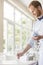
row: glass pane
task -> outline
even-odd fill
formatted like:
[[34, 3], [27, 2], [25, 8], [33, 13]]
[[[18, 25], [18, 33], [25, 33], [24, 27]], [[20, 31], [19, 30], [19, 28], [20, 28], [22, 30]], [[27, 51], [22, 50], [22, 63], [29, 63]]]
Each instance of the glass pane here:
[[20, 24], [21, 24], [21, 12], [16, 9], [15, 10], [15, 23]]
[[16, 49], [19, 49], [20, 47], [20, 34], [21, 30], [20, 32], [21, 28], [17, 25], [15, 23], [15, 41]]
[[26, 25], [29, 30], [33, 29], [32, 28], [32, 20], [28, 18], [27, 19]]
[[7, 21], [5, 20], [3, 20], [4, 24], [3, 22], [3, 39], [4, 43], [3, 41], [4, 45], [3, 43], [4, 49], [3, 51], [6, 52], [7, 45], [6, 47], [7, 41]]
[[22, 26], [28, 29], [31, 29], [32, 27], [32, 20], [27, 17], [26, 16], [22, 14]]
[[24, 15], [22, 15], [22, 26], [25, 27], [26, 27], [26, 21], [27, 23], [26, 16]]
[[10, 5], [12, 4], [10, 4], [5, 1], [4, 2], [4, 17], [9, 19], [13, 21], [14, 21], [14, 8]]
[[25, 28], [23, 28], [22, 31], [22, 48], [24, 48], [26, 44], [26, 41], [27, 33]]
[[8, 47], [8, 50], [7, 48], [8, 52], [12, 52], [13, 50], [14, 38], [14, 36], [13, 32], [14, 34], [14, 29], [13, 25], [9, 24], [8, 25], [8, 45], [7, 43]]
[[7, 21], [6, 20], [2, 21], [4, 22], [3, 25], [3, 36], [5, 40], [7, 36]]

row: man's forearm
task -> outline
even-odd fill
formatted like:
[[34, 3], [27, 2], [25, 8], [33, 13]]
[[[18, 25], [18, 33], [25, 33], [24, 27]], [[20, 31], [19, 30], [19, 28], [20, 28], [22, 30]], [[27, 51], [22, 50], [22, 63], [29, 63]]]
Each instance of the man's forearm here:
[[42, 34], [41, 39], [43, 39], [43, 35]]
[[25, 54], [31, 47], [28, 43], [26, 47], [23, 51], [23, 54]]

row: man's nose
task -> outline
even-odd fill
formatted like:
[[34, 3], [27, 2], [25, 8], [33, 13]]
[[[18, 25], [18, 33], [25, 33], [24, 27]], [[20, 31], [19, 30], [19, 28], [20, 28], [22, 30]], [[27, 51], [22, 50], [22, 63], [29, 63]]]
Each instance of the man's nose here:
[[33, 14], [37, 13], [35, 12], [34, 10]]

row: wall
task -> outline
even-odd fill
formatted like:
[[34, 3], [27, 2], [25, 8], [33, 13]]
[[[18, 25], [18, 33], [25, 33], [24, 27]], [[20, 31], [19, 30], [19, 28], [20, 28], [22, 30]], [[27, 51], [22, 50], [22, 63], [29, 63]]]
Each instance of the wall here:
[[3, 50], [3, 0], [0, 0], [0, 52], [4, 51]]

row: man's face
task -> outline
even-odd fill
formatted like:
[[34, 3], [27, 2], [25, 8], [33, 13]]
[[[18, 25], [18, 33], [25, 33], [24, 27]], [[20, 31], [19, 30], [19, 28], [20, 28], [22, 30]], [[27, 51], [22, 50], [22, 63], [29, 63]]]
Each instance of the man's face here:
[[39, 17], [41, 14], [41, 10], [39, 8], [35, 8], [35, 7], [31, 5], [29, 8], [30, 12], [36, 17]]

